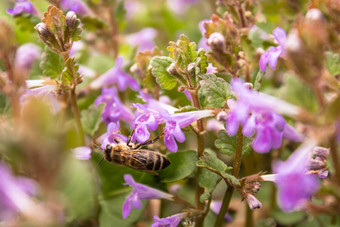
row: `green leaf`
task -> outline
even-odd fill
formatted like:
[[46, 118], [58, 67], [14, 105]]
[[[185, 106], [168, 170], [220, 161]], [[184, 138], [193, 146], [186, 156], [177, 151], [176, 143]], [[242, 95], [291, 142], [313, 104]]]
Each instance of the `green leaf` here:
[[339, 119], [340, 113], [340, 94], [338, 97], [331, 102], [328, 106], [326, 110], [326, 118], [328, 122], [333, 122], [337, 119]]
[[198, 109], [192, 106], [189, 105], [187, 106], [182, 107], [178, 110], [174, 112], [176, 113], [180, 113], [192, 111], [197, 111]]
[[64, 69], [62, 73], [62, 85], [66, 86], [70, 84], [76, 80], [80, 75], [78, 72], [79, 66], [78, 64], [77, 66], [75, 59], [73, 58], [68, 58], [65, 64], [66, 67]]
[[197, 167], [205, 168], [219, 175], [230, 182], [235, 185], [240, 185], [240, 184], [237, 178], [227, 173], [229, 171], [233, 168], [232, 167], [228, 167], [225, 163], [216, 156], [215, 152], [209, 149], [205, 149], [203, 157], [202, 155], [197, 163]]
[[218, 182], [221, 178], [221, 176], [206, 169], [203, 169], [199, 176], [198, 177], [199, 185], [207, 190], [200, 196], [200, 201], [203, 202], [209, 199], [211, 194], [215, 188]]
[[[234, 154], [236, 150], [236, 136], [231, 137], [227, 135], [226, 131], [224, 130], [220, 130], [217, 135], [218, 139], [215, 141], [215, 145], [220, 151], [223, 154], [230, 156], [234, 155]], [[251, 138], [244, 137], [243, 144], [243, 148], [242, 155], [246, 155], [250, 153], [252, 140]]]
[[101, 116], [103, 112], [105, 105], [103, 104], [97, 105], [99, 106], [92, 105], [86, 110], [81, 111], [81, 122], [85, 133], [90, 136], [93, 137], [95, 133], [98, 129], [102, 119]]
[[52, 51], [47, 47], [45, 47], [45, 51], [42, 55], [42, 60], [40, 64], [40, 67], [42, 71], [44, 76], [50, 77], [51, 79], [55, 79], [59, 77], [61, 74], [64, 68], [64, 63], [62, 57], [58, 54]]
[[206, 67], [208, 66], [207, 57], [205, 54], [205, 51], [202, 49], [200, 49], [198, 53], [198, 55], [196, 59], [195, 60], [195, 73], [196, 75], [201, 74], [199, 73], [205, 74], [207, 71]]
[[96, 31], [102, 29], [107, 26], [102, 22], [102, 21], [97, 18], [88, 16], [81, 18], [82, 25], [83, 23], [83, 28], [86, 30], [92, 31]]
[[329, 72], [334, 76], [340, 74], [340, 64], [339, 55], [336, 53], [327, 52], [326, 55], [326, 66]]
[[295, 224], [301, 221], [305, 218], [305, 213], [301, 211], [292, 212], [290, 213], [286, 213], [282, 211], [277, 210], [271, 212], [271, 216], [279, 223], [283, 225], [290, 225]]
[[171, 182], [179, 180], [184, 178], [190, 175], [196, 168], [197, 156], [195, 151], [191, 150], [187, 150], [187, 151], [172, 153], [167, 156], [171, 163], [170, 166], [158, 172], [162, 182]]
[[213, 74], [209, 74], [207, 75], [200, 75], [201, 79], [200, 84], [201, 86], [198, 93], [199, 99], [202, 106], [207, 107], [211, 107], [220, 108], [224, 107], [227, 100], [228, 99], [232, 97], [231, 94], [231, 90], [230, 86], [224, 79], [220, 78]]
[[14, 16], [16, 25], [22, 30], [32, 32], [36, 31], [34, 29], [35, 25], [40, 22], [39, 18], [33, 16], [29, 14], [19, 14], [21, 15]]
[[256, 76], [254, 84], [254, 90], [259, 91], [260, 91], [261, 86], [263, 77], [264, 75], [264, 73], [263, 73], [259, 70]]
[[152, 69], [152, 74], [155, 78], [156, 76], [156, 81], [163, 89], [170, 90], [174, 88], [177, 84], [177, 79], [167, 72], [167, 68], [173, 63], [173, 60], [169, 57], [163, 57], [165, 56], [158, 57], [158, 56], [152, 58], [150, 63], [153, 68]]

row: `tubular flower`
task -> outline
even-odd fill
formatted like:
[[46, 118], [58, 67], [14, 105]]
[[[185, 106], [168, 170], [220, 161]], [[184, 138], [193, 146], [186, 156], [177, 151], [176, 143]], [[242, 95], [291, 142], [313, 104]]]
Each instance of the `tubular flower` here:
[[35, 16], [39, 16], [39, 14], [37, 10], [34, 5], [33, 5], [31, 1], [27, 0], [17, 0], [17, 1], [13, 9], [7, 9], [7, 13], [12, 15], [15, 16], [20, 14], [24, 12]]
[[311, 141], [307, 140], [285, 161], [278, 161], [273, 164], [273, 170], [275, 174], [269, 175], [264, 175], [260, 177], [264, 180], [276, 182], [275, 183], [278, 189], [277, 195], [278, 199], [279, 205], [283, 211], [288, 212], [301, 209], [307, 201], [311, 199], [312, 195], [318, 190], [319, 186], [317, 177], [315, 175], [307, 174], [308, 169], [310, 164], [310, 159], [312, 156], [312, 150], [316, 143], [315, 141]]
[[32, 43], [28, 43], [19, 47], [17, 50], [15, 58], [15, 66], [19, 68], [20, 70], [24, 70], [27, 71], [31, 69], [34, 62], [36, 60], [39, 58], [41, 51], [40, 47]]
[[123, 58], [124, 57], [120, 56], [116, 59], [116, 63], [115, 66], [99, 77], [93, 81], [91, 82], [90, 87], [93, 89], [97, 89], [101, 87], [110, 85], [115, 84], [117, 84], [120, 91], [125, 91], [128, 85], [132, 90], [138, 91], [139, 89], [139, 85], [135, 79], [131, 76], [122, 70], [123, 64]]
[[86, 15], [90, 14], [90, 10], [83, 1], [79, 0], [61, 0], [61, 2], [60, 3], [62, 8], [67, 11], [72, 11], [82, 16], [86, 16]]
[[152, 131], [156, 130], [158, 126], [158, 122], [156, 120], [155, 116], [151, 113], [149, 109], [144, 106], [144, 105], [138, 103], [132, 105], [137, 109], [136, 113], [136, 117], [131, 127], [135, 129], [135, 131], [132, 140], [135, 141], [135, 139], [140, 143], [142, 143], [146, 141], [150, 138], [150, 135], [149, 130]]
[[154, 216], [154, 222], [151, 227], [165, 227], [163, 226], [170, 227], [177, 227], [181, 220], [189, 215], [188, 214], [187, 212], [184, 213], [180, 213], [164, 218], [159, 218], [158, 216]]
[[82, 147], [77, 147], [73, 149], [72, 150], [73, 155], [76, 159], [83, 160], [89, 160], [91, 157], [92, 150], [89, 147], [85, 146], [80, 146]]
[[127, 141], [127, 137], [123, 135], [119, 134], [120, 128], [119, 130], [120, 126], [119, 121], [116, 123], [112, 122], [108, 124], [107, 128], [107, 132], [103, 136], [101, 139], [103, 139], [102, 146], [101, 144], [101, 149], [105, 149], [106, 145], [112, 143], [117, 143], [113, 140], [116, 138], [118, 138], [123, 141]]
[[270, 67], [270, 68], [275, 69], [279, 57], [284, 55], [284, 50], [286, 42], [287, 39], [285, 30], [279, 27], [278, 27], [274, 29], [273, 34], [276, 40], [279, 44], [279, 46], [275, 47], [270, 47], [266, 52], [262, 54], [259, 63], [261, 72], [265, 72], [268, 63]]
[[278, 148], [281, 146], [282, 138], [285, 137], [295, 141], [300, 141], [303, 137], [294, 130], [291, 126], [287, 125], [283, 117], [274, 110], [283, 110], [282, 106], [286, 107], [284, 112], [292, 115], [298, 112], [297, 108], [285, 102], [264, 94], [253, 91], [245, 87], [242, 81], [238, 79], [233, 79], [231, 83], [232, 88], [237, 98], [237, 102], [231, 99], [227, 101], [230, 110], [226, 117], [226, 131], [229, 136], [234, 136], [238, 130], [239, 126], [243, 126], [242, 133], [246, 136], [251, 138], [256, 131], [255, 138], [252, 145], [253, 149], [258, 152], [261, 153], [269, 152], [271, 148]]
[[155, 42], [154, 44], [153, 40], [157, 35], [157, 31], [153, 28], [145, 28], [140, 31], [135, 33], [130, 34], [127, 36], [126, 37], [126, 41], [132, 46], [137, 46], [138, 48], [137, 52], [143, 51], [150, 50], [155, 46]]
[[140, 209], [142, 206], [141, 200], [160, 199], [164, 199], [173, 200], [173, 196], [167, 193], [161, 191], [142, 184], [135, 182], [133, 178], [130, 174], [125, 174], [124, 177], [126, 184], [133, 188], [133, 189], [126, 199], [123, 205], [123, 218], [126, 219], [130, 213], [131, 211], [131, 205], [133, 205], [136, 209]]
[[210, 110], [202, 110], [200, 111], [193, 111], [181, 113], [176, 113], [171, 115], [169, 114], [165, 111], [161, 112], [161, 116], [166, 120], [166, 124], [164, 130], [164, 142], [168, 149], [172, 152], [177, 152], [178, 148], [176, 141], [176, 140], [181, 143], [185, 141], [185, 136], [181, 129], [185, 127], [202, 118], [208, 117], [212, 115], [212, 111]]
[[103, 121], [107, 123], [108, 124], [112, 122], [117, 122], [119, 119], [124, 121], [128, 123], [132, 122], [134, 118], [133, 114], [128, 108], [124, 106], [118, 97], [116, 88], [112, 87], [114, 88], [103, 88], [102, 90], [102, 94], [95, 100], [94, 104], [97, 106], [101, 103], [105, 103], [105, 107], [104, 111], [102, 115]]

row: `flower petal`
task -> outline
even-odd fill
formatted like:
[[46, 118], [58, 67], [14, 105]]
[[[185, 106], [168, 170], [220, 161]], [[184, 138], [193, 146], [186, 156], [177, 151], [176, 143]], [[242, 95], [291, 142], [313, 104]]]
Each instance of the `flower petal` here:
[[171, 135], [166, 135], [164, 138], [164, 142], [166, 146], [170, 152], [177, 152], [178, 148], [177, 144], [173, 136]]

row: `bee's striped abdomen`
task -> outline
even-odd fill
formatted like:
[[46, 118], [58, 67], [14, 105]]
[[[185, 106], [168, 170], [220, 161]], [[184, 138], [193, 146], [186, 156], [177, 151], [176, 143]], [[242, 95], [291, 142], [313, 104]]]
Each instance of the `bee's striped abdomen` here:
[[151, 156], [148, 161], [148, 165], [146, 166], [148, 170], [152, 171], [156, 171], [161, 170], [165, 168], [170, 165], [170, 161], [164, 155], [154, 152], [150, 152], [149, 156]]

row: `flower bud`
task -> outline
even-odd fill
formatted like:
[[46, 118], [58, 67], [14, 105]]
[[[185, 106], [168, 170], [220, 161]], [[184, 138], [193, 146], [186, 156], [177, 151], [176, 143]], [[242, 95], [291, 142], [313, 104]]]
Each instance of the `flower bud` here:
[[140, 77], [144, 76], [143, 75], [143, 74], [142, 70], [138, 67], [137, 63], [133, 64], [130, 68], [130, 72], [134, 73], [135, 74]]
[[210, 35], [208, 40], [207, 43], [212, 49], [213, 50], [218, 50], [224, 52], [226, 48], [225, 39], [223, 35], [221, 33], [215, 32]]
[[246, 65], [246, 61], [243, 59], [239, 59], [237, 62], [238, 67], [241, 68]]
[[259, 208], [263, 207], [262, 206], [262, 203], [254, 196], [248, 193], [246, 194], [246, 198], [245, 198], [248, 204], [250, 209], [253, 210]]
[[228, 113], [226, 111], [222, 111], [218, 113], [216, 117], [217, 120], [223, 122], [225, 122], [228, 116]]
[[43, 41], [46, 40], [48, 40], [52, 35], [52, 34], [49, 30], [46, 24], [41, 22], [39, 23], [34, 27], [35, 29], [38, 33], [38, 34]]
[[181, 85], [181, 86], [178, 87], [178, 92], [183, 92], [187, 89], [186, 86]]
[[171, 65], [166, 69], [168, 73], [174, 75], [178, 75], [177, 68], [175, 63], [171, 63]]
[[191, 62], [193, 63], [191, 63], [187, 66], [187, 70], [189, 74], [190, 75], [194, 75], [195, 73], [195, 63]]
[[66, 14], [65, 19], [66, 17], [66, 23], [69, 29], [70, 27], [70, 29], [73, 28], [76, 22], [77, 18], [76, 14], [72, 11], [70, 11]]
[[325, 20], [325, 19], [322, 13], [319, 9], [313, 8], [314, 9], [310, 9], [307, 13], [306, 16], [306, 20], [311, 22], [318, 21], [320, 22]]

